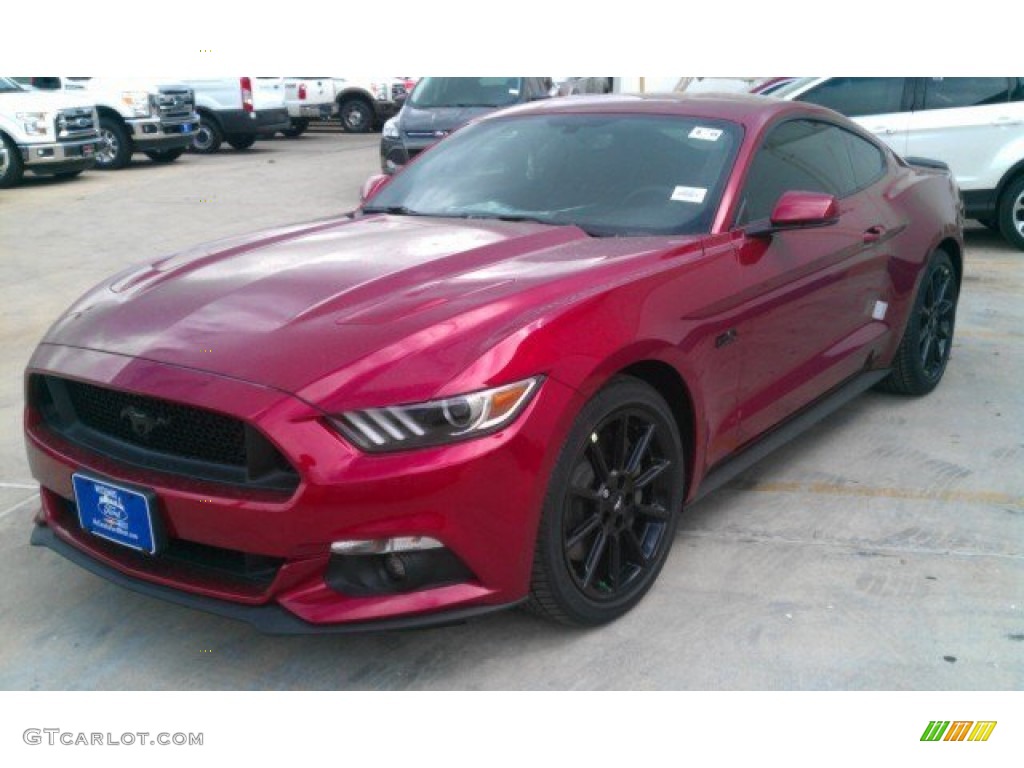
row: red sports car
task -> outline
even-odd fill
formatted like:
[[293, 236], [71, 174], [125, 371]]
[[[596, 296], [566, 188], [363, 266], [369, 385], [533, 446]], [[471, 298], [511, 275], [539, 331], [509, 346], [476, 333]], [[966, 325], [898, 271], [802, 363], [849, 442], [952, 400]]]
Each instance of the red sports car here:
[[450, 622], [524, 602], [552, 620], [588, 625], [614, 620], [642, 599], [665, 562], [684, 507], [869, 386], [920, 396], [937, 385], [949, 359], [962, 266], [962, 214], [955, 184], [940, 164], [906, 162], [839, 114], [810, 105], [745, 95], [551, 100], [496, 113], [459, 130], [389, 181], [373, 180], [361, 209], [335, 220], [287, 227], [200, 248], [124, 272], [84, 295], [46, 334], [26, 370], [26, 446], [43, 501], [31, 539], [126, 587], [281, 632], [395, 627]]

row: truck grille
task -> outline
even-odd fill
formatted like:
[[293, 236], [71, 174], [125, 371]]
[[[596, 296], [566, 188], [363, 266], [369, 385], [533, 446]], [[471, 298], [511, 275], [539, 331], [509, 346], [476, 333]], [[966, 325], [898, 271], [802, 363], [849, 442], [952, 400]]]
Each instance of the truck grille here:
[[391, 101], [400, 101], [405, 99], [407, 95], [407, 92], [404, 84], [395, 83], [391, 85]]
[[57, 137], [59, 141], [69, 141], [87, 138], [95, 137], [97, 129], [92, 108], [86, 107], [82, 108], [75, 108], [63, 109], [58, 112], [56, 120]]
[[155, 110], [160, 118], [190, 118], [194, 110], [194, 95], [192, 89], [161, 89], [159, 94], [153, 97]]
[[199, 479], [257, 488], [292, 491], [298, 486], [298, 475], [277, 449], [258, 431], [241, 420], [215, 412], [165, 400], [116, 390], [52, 376], [34, 375], [30, 383], [30, 401], [49, 428], [66, 439], [110, 458], [134, 465]]

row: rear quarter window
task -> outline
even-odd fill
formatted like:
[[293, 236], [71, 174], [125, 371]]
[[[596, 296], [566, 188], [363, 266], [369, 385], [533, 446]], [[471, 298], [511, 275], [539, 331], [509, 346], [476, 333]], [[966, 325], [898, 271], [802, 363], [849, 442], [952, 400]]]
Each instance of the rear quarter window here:
[[1010, 99], [1013, 84], [1010, 78], [951, 78], [934, 77], [925, 79], [924, 110], [973, 107], [1007, 103]]
[[829, 108], [850, 117], [892, 113], [902, 111], [905, 78], [862, 78], [850, 77], [848, 78], [831, 78], [796, 98], [796, 100], [815, 104]]

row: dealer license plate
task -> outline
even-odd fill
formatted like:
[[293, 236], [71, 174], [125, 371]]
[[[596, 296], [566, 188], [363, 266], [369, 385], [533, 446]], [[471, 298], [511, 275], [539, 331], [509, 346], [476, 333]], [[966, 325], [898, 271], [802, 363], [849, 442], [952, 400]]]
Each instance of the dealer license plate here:
[[96, 478], [74, 473], [72, 477], [80, 523], [84, 529], [97, 536], [126, 547], [154, 555], [162, 544], [159, 527], [154, 524], [153, 509], [155, 505], [155, 493], [131, 489]]

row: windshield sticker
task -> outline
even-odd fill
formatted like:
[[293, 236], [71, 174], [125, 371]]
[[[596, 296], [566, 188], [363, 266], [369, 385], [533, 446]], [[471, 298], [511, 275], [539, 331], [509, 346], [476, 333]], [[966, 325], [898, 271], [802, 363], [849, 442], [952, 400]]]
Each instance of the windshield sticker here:
[[717, 141], [723, 132], [721, 129], [717, 129], [699, 126], [693, 128], [689, 134], [689, 138], [710, 141]]
[[508, 92], [509, 92], [509, 94], [514, 96], [518, 96], [520, 92], [519, 89], [515, 88], [510, 88]]
[[670, 198], [672, 201], [676, 201], [700, 204], [704, 201], [707, 192], [707, 188], [701, 188], [682, 186], [676, 186]]

